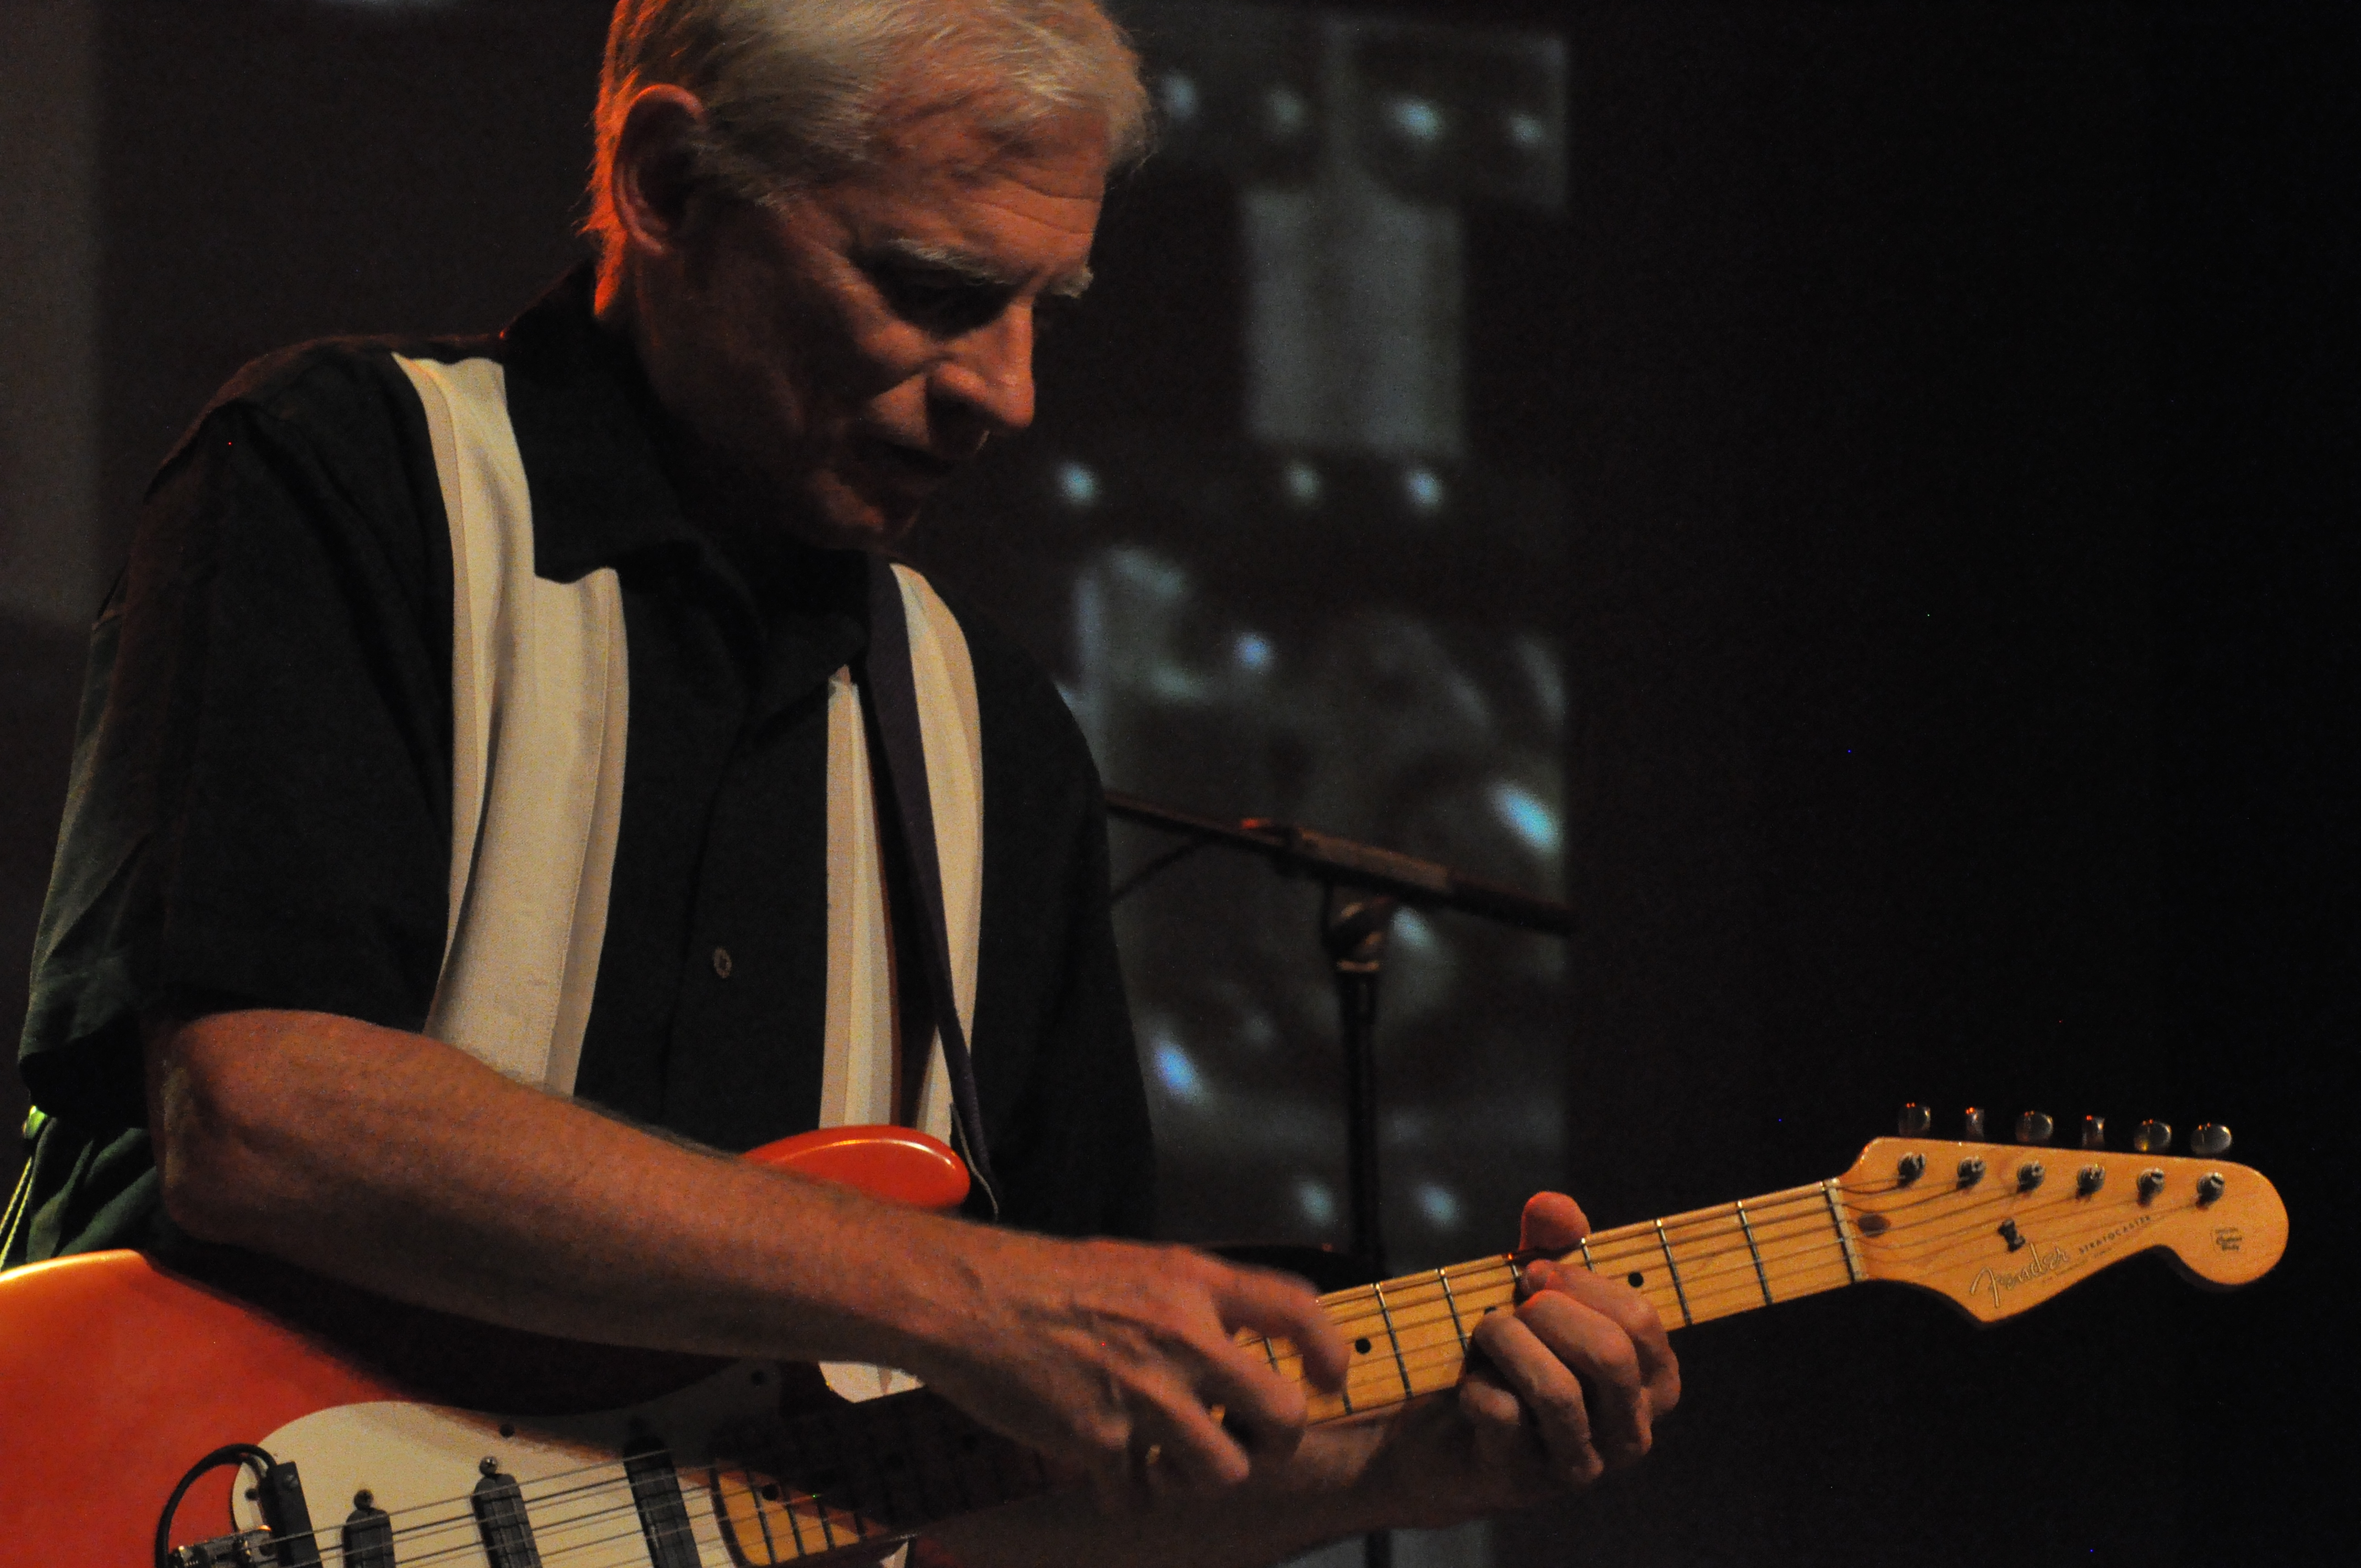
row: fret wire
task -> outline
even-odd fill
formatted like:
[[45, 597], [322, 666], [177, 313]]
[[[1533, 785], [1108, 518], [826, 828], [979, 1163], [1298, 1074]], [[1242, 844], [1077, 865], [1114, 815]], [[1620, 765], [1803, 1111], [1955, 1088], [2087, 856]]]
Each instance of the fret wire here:
[[1577, 1245], [1581, 1253], [1585, 1266], [1594, 1273], [1598, 1271], [1592, 1255], [1588, 1237], [1578, 1238]]
[[[838, 1545], [829, 1507], [820, 1489], [807, 1486], [806, 1493], [813, 1507], [819, 1529], [823, 1551], [834, 1551]], [[824, 1426], [825, 1422], [816, 1414], [807, 1414], [800, 1423], [806, 1426]]]
[[1439, 1267], [1434, 1273], [1442, 1288], [1454, 1330], [1464, 1354], [1467, 1348], [1469, 1341], [1459, 1314], [1447, 1271]]
[[1402, 1348], [1385, 1298], [1382, 1283], [1372, 1286], [1375, 1300], [1384, 1325], [1384, 1331], [1403, 1384], [1406, 1398], [1412, 1391], [1407, 1365], [1403, 1362]]
[[1773, 1299], [1760, 1250], [1756, 1244], [1742, 1200], [1732, 1206], [1745, 1239], [1757, 1277], [1763, 1291], [1765, 1305], [1773, 1304]]
[[1865, 1277], [1858, 1260], [1847, 1223], [1837, 1203], [1832, 1181], [1824, 1180], [1819, 1185], [1844, 1253], [1849, 1271], [1854, 1282], [1858, 1283]]
[[[795, 1493], [803, 1486], [799, 1478], [807, 1473], [810, 1462], [807, 1444], [798, 1429], [807, 1423], [808, 1417], [798, 1417], [792, 1427], [785, 1424], [773, 1429], [768, 1446], [795, 1553], [798, 1560], [812, 1554], [804, 1539], [803, 1523], [796, 1505]], [[793, 1443], [794, 1453], [782, 1450], [781, 1442]], [[766, 1521], [763, 1527], [766, 1542], [772, 1534]], [[774, 1563], [778, 1557], [774, 1545], [769, 1551]], [[760, 1501], [758, 1489], [756, 1505], [759, 1516]]]
[[1654, 1224], [1658, 1239], [1662, 1246], [1666, 1266], [1686, 1324], [1695, 1322], [1689, 1310], [1677, 1267], [1674, 1260], [1669, 1241], [1661, 1220]]
[[748, 1497], [750, 1511], [762, 1536], [766, 1558], [774, 1563], [778, 1558], [778, 1550], [763, 1503], [760, 1487], [755, 1482], [752, 1474], [741, 1467], [738, 1475]]

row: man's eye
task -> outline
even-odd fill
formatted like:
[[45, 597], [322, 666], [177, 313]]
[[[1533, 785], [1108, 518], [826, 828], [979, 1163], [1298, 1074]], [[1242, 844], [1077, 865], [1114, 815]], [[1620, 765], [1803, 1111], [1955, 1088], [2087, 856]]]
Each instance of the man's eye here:
[[939, 335], [956, 335], [987, 324], [1004, 310], [1012, 293], [1007, 289], [948, 273], [882, 269], [872, 275], [889, 307], [905, 319]]

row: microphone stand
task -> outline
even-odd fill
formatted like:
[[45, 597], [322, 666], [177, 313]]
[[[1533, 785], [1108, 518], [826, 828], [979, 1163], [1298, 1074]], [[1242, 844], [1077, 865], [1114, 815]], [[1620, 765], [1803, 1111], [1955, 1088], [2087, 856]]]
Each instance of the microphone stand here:
[[[1402, 905], [1466, 911], [1510, 927], [1564, 936], [1575, 930], [1572, 907], [1455, 872], [1448, 866], [1291, 824], [1257, 818], [1233, 824], [1176, 810], [1111, 789], [1104, 795], [1109, 815], [1180, 836], [1184, 842], [1155, 857], [1113, 892], [1119, 899], [1171, 862], [1210, 843], [1264, 857], [1282, 873], [1317, 880], [1323, 889], [1320, 932], [1338, 998], [1345, 1072], [1348, 1184], [1353, 1252], [1378, 1280], [1388, 1277], [1382, 1215], [1374, 1049], [1378, 995], [1393, 918]], [[1367, 1568], [1389, 1568], [1390, 1536], [1380, 1530], [1365, 1538]]]

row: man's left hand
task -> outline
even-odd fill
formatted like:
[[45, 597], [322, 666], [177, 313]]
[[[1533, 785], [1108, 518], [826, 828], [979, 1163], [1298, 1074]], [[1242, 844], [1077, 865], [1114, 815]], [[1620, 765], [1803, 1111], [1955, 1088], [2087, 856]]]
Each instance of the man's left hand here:
[[[1651, 1449], [1656, 1420], [1675, 1407], [1681, 1391], [1678, 1365], [1655, 1310], [1634, 1289], [1580, 1266], [1537, 1260], [1523, 1270], [1528, 1292], [1514, 1310], [1489, 1313], [1472, 1332], [1473, 1354], [1455, 1397], [1421, 1402], [1397, 1414], [1367, 1483], [1380, 1489], [1404, 1524], [1442, 1525], [1529, 1505], [1588, 1486], [1607, 1473], [1635, 1462]], [[1542, 1193], [1528, 1201], [1521, 1221], [1521, 1251], [1570, 1251], [1590, 1230], [1579, 1207], [1564, 1194]]]

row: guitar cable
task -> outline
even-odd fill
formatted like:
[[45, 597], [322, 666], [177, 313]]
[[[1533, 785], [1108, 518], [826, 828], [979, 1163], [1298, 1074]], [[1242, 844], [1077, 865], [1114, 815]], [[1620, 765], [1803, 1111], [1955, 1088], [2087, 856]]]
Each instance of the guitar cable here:
[[170, 1528], [180, 1504], [196, 1482], [214, 1470], [234, 1464], [255, 1469], [258, 1480], [267, 1480], [277, 1463], [266, 1450], [253, 1444], [235, 1443], [219, 1448], [203, 1457], [181, 1480], [164, 1507], [154, 1539], [154, 1568], [205, 1568], [212, 1561], [209, 1554], [175, 1561], [178, 1556], [168, 1544]]

